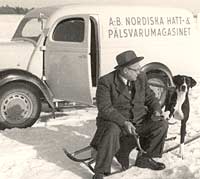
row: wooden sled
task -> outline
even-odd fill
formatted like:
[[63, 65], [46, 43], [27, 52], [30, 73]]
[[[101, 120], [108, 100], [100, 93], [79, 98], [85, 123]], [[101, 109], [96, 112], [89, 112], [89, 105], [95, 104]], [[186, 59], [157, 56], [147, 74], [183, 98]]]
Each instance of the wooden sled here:
[[[66, 156], [71, 160], [75, 162], [83, 163], [86, 166], [90, 169], [90, 171], [94, 173], [94, 169], [92, 165], [95, 161], [95, 158], [91, 157], [93, 156], [84, 158], [79, 158], [79, 155], [90, 150], [92, 150], [92, 147], [91, 146], [87, 146], [83, 148], [73, 152], [69, 152], [66, 148], [63, 148], [63, 150]], [[137, 145], [136, 146], [141, 153], [145, 153], [147, 152], [143, 150], [140, 144], [140, 139], [138, 135], [136, 134], [134, 134], [134, 135], [136, 142]], [[108, 175], [111, 175], [122, 172], [122, 170], [113, 172], [110, 174]]]

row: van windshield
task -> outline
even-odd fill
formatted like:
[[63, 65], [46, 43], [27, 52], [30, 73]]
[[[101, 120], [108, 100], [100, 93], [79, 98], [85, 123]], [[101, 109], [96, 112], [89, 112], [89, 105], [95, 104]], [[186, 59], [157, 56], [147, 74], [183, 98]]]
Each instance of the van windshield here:
[[39, 19], [35, 17], [33, 18], [26, 18], [22, 19], [22, 20], [19, 25], [13, 37], [13, 41], [14, 40], [23, 38], [32, 40], [33, 41], [37, 42], [42, 32], [42, 30], [43, 30], [46, 23], [46, 19]]

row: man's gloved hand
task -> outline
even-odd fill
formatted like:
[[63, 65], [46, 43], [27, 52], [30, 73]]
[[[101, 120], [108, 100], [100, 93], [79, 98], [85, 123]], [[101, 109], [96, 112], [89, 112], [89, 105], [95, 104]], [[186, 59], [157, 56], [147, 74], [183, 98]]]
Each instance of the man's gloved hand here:
[[125, 121], [124, 126], [125, 129], [128, 134], [131, 134], [136, 135], [137, 133], [136, 134], [136, 129], [134, 125], [129, 121]]
[[155, 121], [160, 121], [164, 119], [164, 116], [162, 115], [161, 114], [159, 111], [154, 111], [154, 112], [151, 117], [152, 120]]

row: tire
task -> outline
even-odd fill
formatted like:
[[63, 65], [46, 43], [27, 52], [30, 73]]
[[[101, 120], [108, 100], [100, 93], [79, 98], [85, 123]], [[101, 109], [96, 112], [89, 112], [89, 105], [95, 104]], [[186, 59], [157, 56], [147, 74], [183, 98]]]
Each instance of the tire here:
[[150, 88], [154, 91], [155, 95], [158, 99], [162, 107], [164, 106], [167, 94], [167, 89], [169, 81], [168, 77], [167, 76], [163, 76], [162, 73], [154, 73], [148, 72], [147, 74], [148, 82], [150, 86]]
[[24, 128], [32, 126], [36, 121], [39, 117], [41, 110], [41, 104], [39, 96], [39, 94], [36, 89], [32, 85], [20, 82], [14, 82], [16, 83], [11, 83], [6, 85], [0, 89], [0, 121], [1, 125], [5, 128], [13, 128], [15, 127], [20, 128]]

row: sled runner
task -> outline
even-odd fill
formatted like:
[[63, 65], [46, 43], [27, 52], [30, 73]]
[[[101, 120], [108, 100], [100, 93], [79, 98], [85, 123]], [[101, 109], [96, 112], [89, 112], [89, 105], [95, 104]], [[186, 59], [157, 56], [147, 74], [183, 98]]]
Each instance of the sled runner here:
[[[65, 147], [64, 149], [63, 147], [63, 150], [66, 156], [70, 159], [75, 162], [78, 162], [84, 164], [93, 174], [94, 172], [94, 167], [91, 165], [95, 163], [95, 159], [91, 157], [81, 159], [76, 156], [81, 153], [92, 149], [91, 145], [86, 147], [72, 153], [68, 152]], [[106, 175], [107, 176], [113, 175], [119, 173], [123, 172], [125, 170], [118, 170], [114, 171]], [[129, 168], [130, 168], [134, 165], [130, 165]]]
[[[94, 173], [94, 169], [92, 165], [95, 161], [95, 158], [91, 157], [93, 156], [83, 158], [79, 158], [79, 155], [87, 151], [89, 151], [93, 148], [90, 146], [86, 146], [88, 147], [85, 147], [76, 151], [71, 153], [65, 148], [63, 148], [63, 150], [66, 156], [70, 159], [75, 162], [83, 163], [86, 166]], [[138, 135], [138, 134], [135, 133], [134, 135], [136, 142], [136, 146], [141, 153], [145, 153], [147, 152], [143, 150], [140, 144], [140, 139]], [[110, 175], [111, 175], [122, 172], [124, 170], [118, 170], [120, 171], [115, 171], [109, 174]], [[129, 169], [131, 167], [130, 165]]]
[[63, 148], [63, 150], [66, 156], [73, 161], [82, 163], [86, 166], [93, 172], [94, 172], [94, 167], [93, 169], [92, 165], [95, 161], [96, 160], [92, 157], [83, 158], [83, 159], [77, 157], [78, 155], [86, 151], [88, 151], [92, 149], [92, 147], [90, 146], [86, 146], [88, 147], [83, 148], [72, 153], [68, 152], [66, 148]]
[[[198, 133], [198, 134], [185, 141], [184, 145], [188, 144], [193, 141], [199, 138], [200, 138], [200, 133]], [[177, 144], [177, 145], [171, 147], [163, 151], [163, 154], [174, 150], [178, 148], [180, 145], [181, 144]]]
[[[94, 173], [94, 167], [91, 165], [95, 163], [95, 158], [91, 157], [93, 156], [83, 158], [79, 158], [79, 155], [87, 151], [89, 151], [93, 148], [90, 146], [88, 146], [71, 153], [65, 148], [63, 148], [63, 150], [66, 156], [71, 160], [75, 162], [81, 163], [88, 167], [90, 171]], [[184, 143], [185, 145], [188, 144], [193, 141], [200, 138], [200, 133], [196, 135], [189, 139]], [[179, 144], [176, 145], [171, 147], [163, 151], [163, 154], [170, 152], [176, 149], [181, 145]], [[137, 140], [137, 146], [139, 151], [142, 152], [146, 153], [141, 147], [140, 145], [139, 138], [138, 136], [135, 136]], [[111, 175], [123, 172], [123, 170], [117, 170], [119, 171], [115, 171], [108, 175]], [[128, 167], [130, 168], [133, 166]]]

